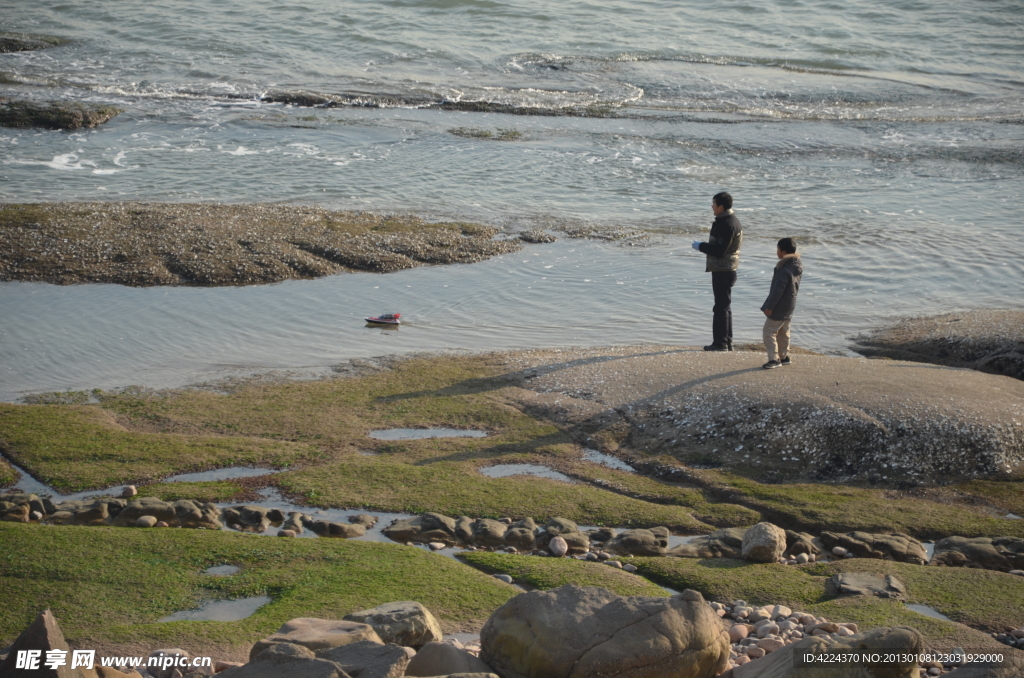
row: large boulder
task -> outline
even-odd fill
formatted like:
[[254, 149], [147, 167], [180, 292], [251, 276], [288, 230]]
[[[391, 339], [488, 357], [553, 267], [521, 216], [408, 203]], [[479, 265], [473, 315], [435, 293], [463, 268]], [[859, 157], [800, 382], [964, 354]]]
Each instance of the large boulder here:
[[491, 671], [490, 667], [478, 658], [466, 651], [445, 643], [433, 642], [424, 646], [411, 660], [406, 668], [406, 676], [441, 676], [453, 674], [480, 673], [487, 673]]
[[110, 523], [116, 526], [135, 526], [137, 519], [143, 516], [152, 516], [158, 521], [163, 521], [173, 525], [178, 525], [177, 515], [172, 504], [153, 497], [142, 497], [133, 500], [126, 505]]
[[356, 678], [401, 678], [404, 674], [411, 658], [402, 647], [393, 643], [381, 644], [370, 641], [361, 641], [328, 650], [318, 651], [317, 656], [335, 663], [344, 671]]
[[629, 529], [623, 531], [606, 543], [605, 548], [608, 552], [621, 555], [646, 556], [660, 556], [665, 554], [668, 543], [667, 535], [656, 534], [650, 529]]
[[295, 618], [283, 624], [276, 633], [256, 642], [250, 650], [250, 662], [264, 650], [277, 643], [290, 643], [302, 646], [314, 652], [342, 646], [362, 641], [371, 641], [382, 644], [381, 640], [373, 628], [366, 624], [340, 620], [328, 620], [313, 618]]
[[[78, 667], [74, 669], [70, 668], [72, 655], [56, 620], [48, 608], [46, 609], [20, 634], [12, 645], [5, 649], [7, 656], [0, 664], [0, 676], [7, 678], [98, 678], [95, 670]], [[23, 651], [41, 651], [39, 666], [34, 669], [16, 668], [18, 652]], [[59, 650], [66, 652], [67, 664], [53, 669], [45, 667], [46, 652]]]
[[567, 585], [552, 590], [523, 593], [513, 598], [492, 614], [481, 631], [481, 659], [504, 678], [523, 678], [541, 676], [548, 678], [586, 678], [590, 676], [613, 678], [711, 678], [728, 666], [730, 648], [728, 635], [717, 615], [698, 592], [689, 590], [669, 598], [623, 597], [602, 588]]
[[[718, 678], [919, 678], [919, 670], [917, 661], [906, 661], [923, 651], [923, 637], [915, 629], [904, 627], [882, 628], [840, 638], [828, 636], [807, 637], [783, 648], [778, 649], [761, 658], [726, 671]], [[865, 654], [883, 653], [901, 656], [901, 661], [875, 663], [844, 661], [833, 663], [804, 661], [806, 656], [835, 656], [853, 651]]]
[[994, 538], [980, 537], [972, 538], [953, 536], [936, 542], [933, 558], [929, 564], [960, 567], [969, 567], [1005, 571], [1024, 569], [1024, 539], [1012, 537], [1000, 537]]
[[390, 525], [382, 530], [383, 534], [389, 538], [400, 543], [413, 542], [427, 543], [432, 541], [448, 543], [455, 543], [456, 521], [449, 517], [435, 513], [429, 512], [412, 518], [396, 520]]
[[673, 557], [702, 558], [724, 558], [741, 559], [742, 540], [748, 528], [724, 528], [710, 534], [691, 539], [688, 543], [678, 545], [666, 551], [666, 555]]
[[769, 563], [776, 562], [785, 551], [787, 542], [785, 530], [771, 523], [761, 522], [748, 529], [744, 535], [741, 547], [741, 557], [745, 560], [754, 562]]
[[371, 609], [355, 612], [344, 616], [345, 620], [370, 625], [385, 643], [394, 643], [398, 645], [419, 648], [431, 642], [442, 640], [443, 636], [439, 623], [431, 612], [418, 602], [410, 601], [389, 602]]
[[922, 565], [928, 562], [927, 554], [921, 542], [905, 533], [877, 534], [858, 531], [843, 534], [823, 532], [819, 539], [829, 551], [838, 546], [857, 557], [887, 559]]

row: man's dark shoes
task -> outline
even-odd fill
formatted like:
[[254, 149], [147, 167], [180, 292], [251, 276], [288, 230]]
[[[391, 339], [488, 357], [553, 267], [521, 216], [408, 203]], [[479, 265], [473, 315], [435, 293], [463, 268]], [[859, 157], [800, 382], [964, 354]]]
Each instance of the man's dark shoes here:
[[702, 347], [704, 351], [717, 352], [724, 352], [729, 350], [727, 345], [721, 345], [712, 343], [714, 344]]
[[767, 362], [761, 366], [765, 369], [772, 369], [780, 367], [781, 363], [775, 360], [771, 360]]
[[780, 362], [780, 365], [785, 366], [787, 366], [792, 364], [789, 356], [785, 356], [787, 357], [782, 358]]

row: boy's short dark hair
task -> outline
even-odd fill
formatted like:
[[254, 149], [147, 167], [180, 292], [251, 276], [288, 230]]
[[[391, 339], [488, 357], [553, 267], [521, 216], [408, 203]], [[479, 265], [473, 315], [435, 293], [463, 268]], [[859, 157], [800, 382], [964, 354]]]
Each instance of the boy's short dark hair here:
[[797, 247], [795, 240], [792, 238], [786, 237], [779, 240], [777, 245], [780, 250], [788, 254], [796, 253]]
[[713, 202], [727, 210], [731, 209], [733, 204], [733, 198], [728, 192], [720, 192], [713, 196]]

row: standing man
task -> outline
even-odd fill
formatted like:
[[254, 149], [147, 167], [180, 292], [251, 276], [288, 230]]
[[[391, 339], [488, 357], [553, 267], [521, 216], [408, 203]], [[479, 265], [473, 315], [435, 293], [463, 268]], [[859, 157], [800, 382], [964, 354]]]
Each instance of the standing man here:
[[704, 347], [704, 351], [732, 351], [732, 335], [731, 290], [737, 279], [737, 271], [742, 240], [742, 226], [732, 210], [733, 199], [728, 192], [721, 192], [712, 197], [712, 208], [715, 218], [711, 228], [708, 242], [694, 241], [691, 247], [707, 255], [706, 271], [711, 272], [714, 297], [713, 318], [713, 340], [711, 344]]

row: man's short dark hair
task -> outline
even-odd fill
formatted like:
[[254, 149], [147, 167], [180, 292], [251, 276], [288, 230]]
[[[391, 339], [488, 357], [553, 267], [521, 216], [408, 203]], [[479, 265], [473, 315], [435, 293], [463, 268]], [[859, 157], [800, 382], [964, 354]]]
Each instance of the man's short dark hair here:
[[733, 198], [728, 192], [720, 192], [713, 196], [713, 202], [717, 205], [727, 210], [731, 209], [733, 204]]
[[788, 254], [796, 253], [797, 249], [796, 243], [794, 239], [789, 237], [786, 237], [779, 240], [777, 245], [780, 250]]

